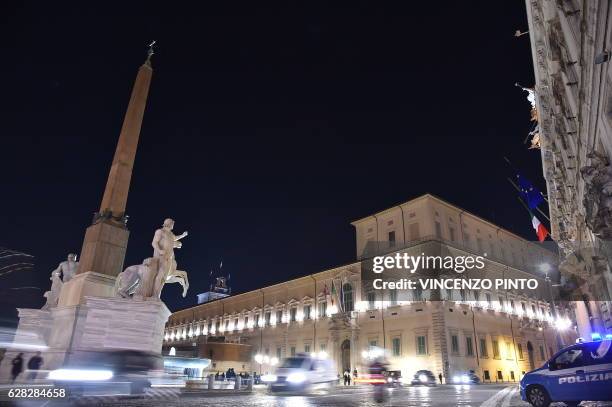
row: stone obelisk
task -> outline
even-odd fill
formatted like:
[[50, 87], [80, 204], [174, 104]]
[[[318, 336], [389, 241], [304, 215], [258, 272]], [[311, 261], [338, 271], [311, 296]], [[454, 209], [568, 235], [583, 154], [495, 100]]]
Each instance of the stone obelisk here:
[[122, 271], [129, 234], [127, 227], [126, 205], [142, 122], [153, 71], [151, 64], [152, 48], [150, 48], [145, 63], [139, 68], [125, 116], [99, 211], [94, 215], [93, 222], [86, 230], [79, 263], [79, 268], [75, 277], [67, 283], [62, 291], [59, 302], [60, 307], [80, 304], [85, 296], [94, 296], [109, 297], [114, 295], [114, 287], [115, 277]]

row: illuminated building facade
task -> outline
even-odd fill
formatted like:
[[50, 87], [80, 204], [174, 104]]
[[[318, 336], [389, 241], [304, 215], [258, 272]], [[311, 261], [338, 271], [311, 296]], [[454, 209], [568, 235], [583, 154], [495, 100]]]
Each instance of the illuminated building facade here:
[[[542, 285], [547, 283], [533, 271], [551, 253], [495, 225], [431, 195], [425, 195], [352, 223], [356, 231], [357, 262], [349, 264], [260, 289], [224, 298], [173, 313], [169, 319], [165, 330], [164, 353], [173, 346], [176, 351], [213, 359], [213, 371], [234, 366], [235, 371], [271, 372], [280, 359], [302, 352], [324, 355], [334, 359], [339, 372], [349, 369], [364, 373], [369, 356], [383, 349], [391, 363], [390, 370], [401, 370], [403, 377], [411, 377], [418, 369], [427, 369], [448, 379], [472, 369], [483, 379], [495, 382], [519, 380], [522, 374], [540, 365], [558, 349], [557, 332], [565, 343], [572, 343], [576, 337], [573, 330], [572, 313], [558, 306], [556, 322], [545, 298], [513, 295], [499, 291], [415, 291], [399, 297], [391, 292], [365, 292], [361, 284], [365, 248], [369, 242], [377, 242], [384, 253], [403, 252], [433, 240], [468, 254], [488, 251], [485, 274], [489, 278], [512, 274], [537, 279]], [[240, 344], [250, 347], [249, 357], [229, 363], [208, 350], [208, 343]]]

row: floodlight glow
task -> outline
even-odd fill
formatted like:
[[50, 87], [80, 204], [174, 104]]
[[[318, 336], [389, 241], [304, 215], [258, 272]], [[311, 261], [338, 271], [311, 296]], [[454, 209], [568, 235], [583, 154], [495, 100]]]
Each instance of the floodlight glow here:
[[419, 381], [423, 383], [427, 382], [428, 380], [428, 379], [427, 375], [423, 374], [420, 374], [418, 377]]
[[257, 363], [261, 364], [263, 361], [263, 355], [259, 354], [256, 354], [254, 358]]
[[48, 378], [52, 380], [67, 381], [102, 381], [107, 380], [113, 377], [112, 371], [104, 370], [92, 370], [70, 369], [58, 369], [50, 372]]
[[543, 263], [539, 265], [539, 269], [544, 273], [548, 273], [551, 269], [551, 265], [547, 263]]
[[274, 382], [277, 380], [277, 376], [272, 374], [266, 374], [261, 377], [261, 379], [262, 381], [267, 383]]
[[296, 383], [296, 384], [305, 382], [306, 381], [306, 377], [304, 373], [298, 372], [294, 372], [296, 373], [292, 373], [287, 377], [287, 381], [291, 383]]

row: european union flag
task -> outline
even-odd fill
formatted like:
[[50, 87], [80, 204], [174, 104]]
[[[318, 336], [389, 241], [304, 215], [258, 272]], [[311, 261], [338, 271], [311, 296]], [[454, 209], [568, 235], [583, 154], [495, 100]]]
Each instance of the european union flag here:
[[517, 174], [518, 181], [518, 185], [520, 190], [521, 197], [527, 202], [529, 209], [533, 209], [537, 207], [540, 203], [544, 201], [542, 193], [535, 187], [534, 187], [530, 181], [519, 174]]

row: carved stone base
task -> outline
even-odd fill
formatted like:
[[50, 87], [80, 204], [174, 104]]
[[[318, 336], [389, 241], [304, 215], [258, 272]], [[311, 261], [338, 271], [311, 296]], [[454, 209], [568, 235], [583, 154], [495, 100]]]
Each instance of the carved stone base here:
[[7, 382], [9, 378], [11, 361], [20, 351], [18, 347], [28, 346], [32, 351], [24, 351], [24, 363], [26, 363], [36, 350], [33, 346], [47, 346], [42, 351], [43, 362], [42, 370], [50, 370], [58, 368], [71, 357], [88, 352], [116, 349], [128, 349], [160, 354], [162, 349], [164, 326], [171, 313], [162, 301], [156, 300], [141, 301], [130, 299], [85, 296], [81, 304], [69, 306], [59, 306], [50, 310], [19, 309], [20, 320], [14, 342], [16, 349], [7, 351], [0, 367], [0, 382]]
[[85, 296], [108, 297], [115, 297], [115, 277], [108, 275], [89, 271], [87, 272], [75, 275], [72, 279], [63, 285], [58, 303], [59, 307], [74, 306], [83, 303]]

